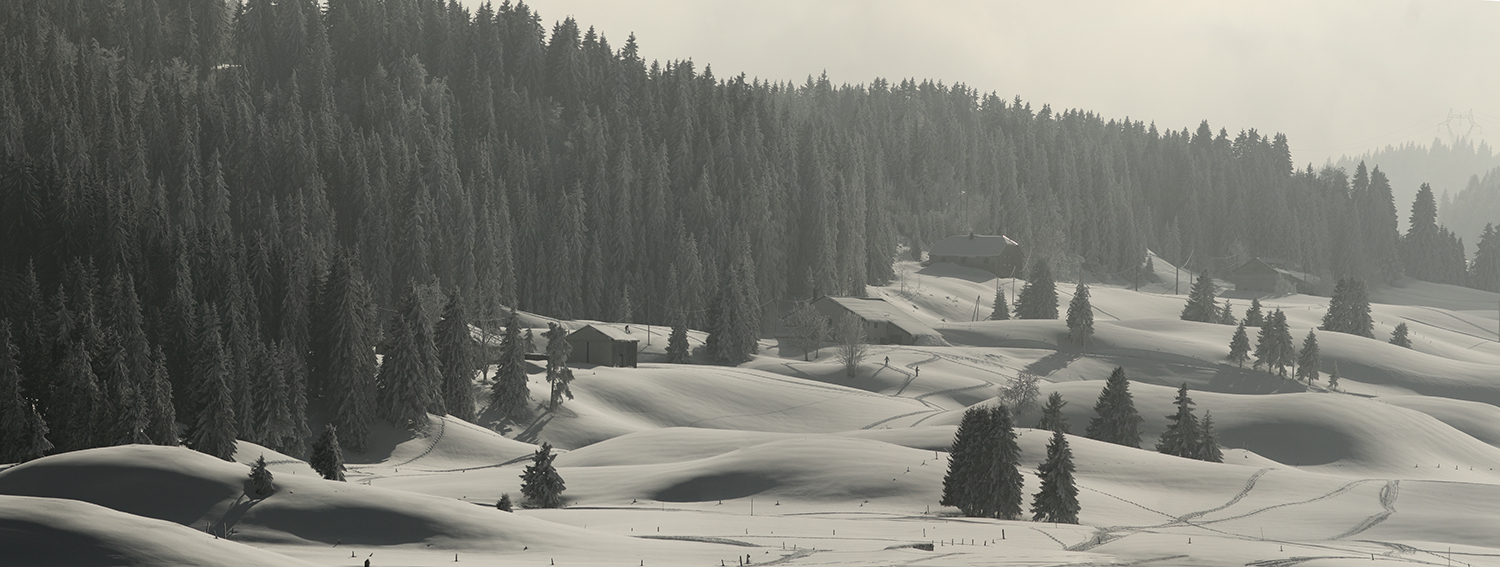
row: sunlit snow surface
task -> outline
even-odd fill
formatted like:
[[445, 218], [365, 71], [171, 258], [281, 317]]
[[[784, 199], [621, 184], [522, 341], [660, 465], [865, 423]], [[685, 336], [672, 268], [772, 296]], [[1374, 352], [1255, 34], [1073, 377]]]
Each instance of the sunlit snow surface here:
[[[1183, 273], [1182, 295], [1172, 295], [1174, 268], [1156, 259], [1157, 279], [1140, 287], [1092, 285], [1097, 335], [1090, 349], [1070, 347], [1062, 321], [985, 322], [997, 283], [1011, 295], [1011, 281], [955, 267], [897, 264], [906, 281], [870, 289], [942, 332], [950, 347], [872, 346], [856, 377], [848, 379], [828, 348], [813, 362], [767, 339], [758, 358], [737, 368], [660, 363], [666, 329], [631, 326], [643, 339], [640, 369], [576, 367], [575, 400], [518, 424], [482, 417], [483, 427], [436, 416], [419, 434], [378, 427], [366, 454], [350, 455], [349, 483], [319, 481], [305, 463], [244, 442], [233, 464], [184, 449], [129, 446], [62, 454], [0, 471], [0, 565], [88, 565], [383, 565], [715, 565], [766, 564], [818, 566], [951, 565], [1367, 565], [1371, 564], [1500, 565], [1500, 388], [1499, 295], [1410, 280], [1371, 291], [1377, 340], [1319, 332], [1325, 378], [1311, 387], [1224, 361], [1233, 328], [1178, 320], [1192, 274]], [[1103, 380], [1115, 366], [1126, 367], [1144, 424], [1143, 451], [1070, 436], [1082, 504], [1081, 526], [962, 518], [938, 505], [948, 444], [964, 407], [993, 400], [1000, 385], [1023, 369], [1043, 376], [1042, 394], [1062, 392], [1074, 434], [1083, 432]], [[1150, 452], [1182, 383], [1189, 384], [1199, 417], [1210, 410], [1226, 456], [1224, 465], [1186, 460]], [[557, 446], [567, 508], [504, 513], [492, 507], [503, 492], [519, 501], [519, 473], [542, 441]], [[1263, 297], [1265, 309], [1284, 309], [1297, 342], [1322, 319], [1326, 297]], [[263, 454], [270, 463], [279, 490], [264, 499], [246, 496], [247, 464]], [[1021, 428], [1019, 441], [1028, 473], [1044, 455], [1047, 433]], [[1405, 321], [1411, 330], [1413, 350], [1386, 344], [1391, 328]], [[540, 373], [531, 374], [532, 398], [543, 401], [548, 391]], [[1327, 390], [1326, 374], [1336, 361], [1342, 378], [1338, 391]], [[1243, 315], [1250, 296], [1230, 292], [1236, 315]], [[1064, 310], [1074, 286], [1058, 285]], [[1035, 411], [1018, 417], [1021, 426], [1036, 425]], [[1039, 483], [1027, 473], [1028, 494]]]

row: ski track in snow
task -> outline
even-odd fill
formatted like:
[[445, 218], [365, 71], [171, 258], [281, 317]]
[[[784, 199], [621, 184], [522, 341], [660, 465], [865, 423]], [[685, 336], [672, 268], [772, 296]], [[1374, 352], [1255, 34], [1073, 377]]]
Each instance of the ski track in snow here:
[[1215, 508], [1206, 510], [1187, 513], [1177, 518], [1177, 520], [1185, 523], [1189, 520], [1214, 512], [1225, 509], [1237, 503], [1245, 497], [1254, 487], [1259, 478], [1274, 469], [1270, 468], [1264, 468], [1255, 472], [1247, 481], [1243, 489], [1230, 500], [1224, 504]]
[[1379, 496], [1379, 501], [1384, 510], [1367, 518], [1346, 532], [1332, 538], [1336, 540], [1345, 539], [1359, 534], [1383, 522], [1396, 512], [1394, 505], [1399, 491], [1399, 480], [1389, 480], [1381, 490]]

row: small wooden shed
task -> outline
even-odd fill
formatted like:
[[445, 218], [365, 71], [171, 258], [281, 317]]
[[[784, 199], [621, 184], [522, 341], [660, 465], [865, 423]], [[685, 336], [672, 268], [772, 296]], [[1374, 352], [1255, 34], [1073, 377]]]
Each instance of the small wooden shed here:
[[587, 325], [567, 335], [567, 339], [572, 348], [569, 362], [614, 367], [637, 367], [637, 349], [639, 341], [635, 336], [626, 332], [609, 326], [599, 325]]
[[1276, 260], [1253, 258], [1227, 271], [1226, 278], [1236, 285], [1236, 290], [1275, 293], [1294, 290], [1299, 293], [1310, 293], [1319, 280], [1316, 276], [1282, 268]]

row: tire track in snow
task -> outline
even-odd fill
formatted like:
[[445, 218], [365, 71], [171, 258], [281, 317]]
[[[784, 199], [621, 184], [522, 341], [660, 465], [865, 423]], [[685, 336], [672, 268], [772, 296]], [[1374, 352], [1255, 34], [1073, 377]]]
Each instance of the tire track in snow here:
[[1225, 509], [1237, 503], [1247, 495], [1254, 487], [1259, 478], [1273, 469], [1269, 468], [1263, 468], [1252, 474], [1241, 491], [1226, 503], [1218, 507], [1202, 511], [1190, 512], [1177, 518], [1180, 521], [1185, 523], [1189, 520], [1200, 517], [1207, 514]]
[[1399, 480], [1389, 480], [1381, 490], [1379, 497], [1380, 503], [1384, 510], [1362, 521], [1348, 531], [1330, 539], [1345, 539], [1361, 533], [1383, 522], [1396, 512], [1394, 505], [1399, 493]]

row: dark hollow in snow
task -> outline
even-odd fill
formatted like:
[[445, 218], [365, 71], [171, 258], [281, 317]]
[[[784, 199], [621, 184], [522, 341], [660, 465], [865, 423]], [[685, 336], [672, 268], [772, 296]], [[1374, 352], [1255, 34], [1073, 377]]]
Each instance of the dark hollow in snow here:
[[1216, 432], [1221, 446], [1246, 449], [1283, 464], [1298, 466], [1320, 465], [1332, 463], [1350, 457], [1351, 440], [1338, 432], [1314, 425], [1298, 423], [1264, 423], [1223, 429]]
[[654, 500], [669, 502], [694, 502], [733, 499], [752, 496], [779, 485], [775, 480], [751, 473], [733, 472], [697, 477], [683, 481], [662, 490], [655, 495]]

